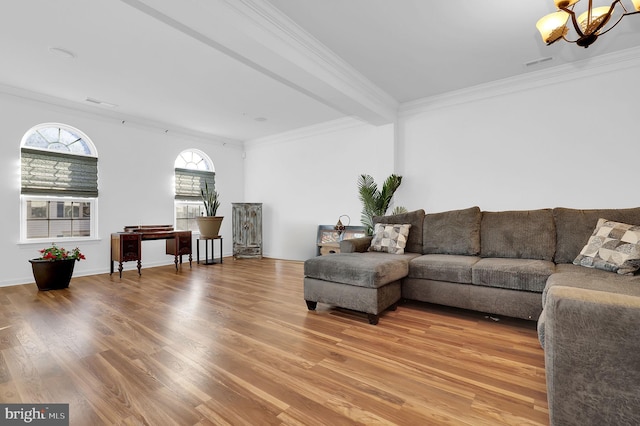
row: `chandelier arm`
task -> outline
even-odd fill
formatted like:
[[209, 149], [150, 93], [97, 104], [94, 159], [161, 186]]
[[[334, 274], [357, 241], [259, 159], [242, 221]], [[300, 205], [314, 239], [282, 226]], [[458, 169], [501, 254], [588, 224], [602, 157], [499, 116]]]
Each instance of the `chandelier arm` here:
[[[615, 27], [622, 19], [627, 14], [624, 14], [620, 16], [620, 17], [613, 25], [604, 31], [599, 34], [599, 35], [603, 35], [605, 34]], [[595, 30], [598, 31], [601, 27], [602, 25], [601, 25]], [[636, 13], [638, 12], [633, 12]]]
[[621, 21], [623, 17], [640, 13], [640, 11], [635, 11], [633, 12], [629, 12], [622, 14], [618, 20], [610, 27], [606, 30], [599, 34], [599, 35], [603, 35], [610, 31], [611, 30]]
[[561, 7], [560, 9], [569, 14], [571, 17], [575, 31], [578, 33], [579, 37], [584, 37], [585, 35], [581, 30], [576, 18], [575, 13], [572, 9], [569, 9], [565, 7]]
[[[565, 41], [569, 43], [577, 43], [578, 40], [570, 40], [565, 37], [567, 36], [562, 36], [561, 38]], [[558, 40], [560, 39], [555, 40], [554, 42]]]
[[623, 2], [621, 1], [619, 2], [619, 3], [624, 12], [623, 16], [624, 16], [630, 13], [628, 11]]
[[[613, 13], [615, 7], [618, 3], [622, 4], [620, 0], [614, 0], [611, 5], [607, 14], [607, 19], [602, 19], [600, 23], [590, 34], [597, 34], [599, 30], [603, 28], [606, 23], [607, 25], [609, 19]], [[598, 34], [600, 35], [604, 34], [617, 25], [626, 14], [622, 14], [621, 16], [612, 26], [602, 33]], [[591, 14], [589, 17], [589, 23], [591, 23]], [[624, 5], [622, 5], [622, 6], [624, 10]], [[590, 3], [591, 6], [591, 0]]]

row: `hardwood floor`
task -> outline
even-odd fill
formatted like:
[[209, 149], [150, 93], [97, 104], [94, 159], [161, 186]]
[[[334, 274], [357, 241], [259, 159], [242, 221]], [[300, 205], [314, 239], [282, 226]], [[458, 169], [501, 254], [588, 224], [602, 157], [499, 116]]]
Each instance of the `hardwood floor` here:
[[35, 284], [0, 288], [0, 398], [1, 402], [48, 403], [69, 403], [71, 425], [123, 424], [128, 425], [350, 425], [354, 424], [441, 425], [548, 425], [543, 353], [538, 343], [534, 322], [503, 318], [496, 322], [479, 313], [414, 302], [403, 303], [396, 311], [383, 313], [377, 326], [369, 325], [365, 315], [318, 304], [317, 312], [309, 312], [303, 299], [302, 262], [226, 258], [222, 264], [208, 266], [193, 264], [193, 270], [183, 264], [179, 273], [171, 266], [143, 269], [141, 278], [136, 271], [125, 271], [121, 280], [117, 273], [74, 278], [69, 289], [38, 293]]

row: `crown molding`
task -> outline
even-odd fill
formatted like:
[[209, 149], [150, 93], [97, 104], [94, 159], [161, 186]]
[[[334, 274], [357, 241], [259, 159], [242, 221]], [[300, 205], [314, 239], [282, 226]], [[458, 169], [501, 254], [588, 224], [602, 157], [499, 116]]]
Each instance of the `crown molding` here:
[[636, 47], [587, 59], [491, 82], [484, 84], [404, 103], [399, 106], [398, 117], [407, 117], [430, 111], [482, 100], [551, 85], [588, 77], [623, 69], [640, 66], [640, 47]]
[[352, 117], [347, 117], [293, 130], [270, 136], [245, 141], [244, 146], [247, 151], [257, 147], [263, 147], [271, 145], [276, 145], [293, 142], [298, 142], [303, 139], [309, 138], [360, 127], [368, 126], [370, 125]]
[[261, 27], [272, 34], [283, 42], [294, 48], [298, 52], [313, 61], [314, 65], [329, 75], [344, 91], [351, 92], [354, 97], [358, 97], [368, 103], [379, 103], [393, 121], [399, 104], [394, 98], [376, 85], [302, 28], [294, 21], [266, 0], [225, 0], [229, 5]]
[[160, 133], [175, 135], [201, 140], [209, 143], [214, 142], [224, 145], [234, 146], [239, 148], [243, 148], [243, 141], [229, 138], [225, 138], [218, 135], [197, 131], [167, 123], [155, 121], [142, 117], [111, 110], [101, 107], [68, 100], [7, 85], [0, 83], [0, 95], [11, 96], [22, 100], [44, 104], [67, 113], [81, 114], [94, 119], [98, 119], [103, 121], [114, 122], [124, 125], [142, 128]]
[[398, 102], [310, 35], [266, 0], [224, 0], [216, 2], [185, 2], [142, 0], [120, 0], [124, 3], [195, 39], [292, 88], [348, 116], [356, 116], [372, 124], [386, 124], [396, 120]]

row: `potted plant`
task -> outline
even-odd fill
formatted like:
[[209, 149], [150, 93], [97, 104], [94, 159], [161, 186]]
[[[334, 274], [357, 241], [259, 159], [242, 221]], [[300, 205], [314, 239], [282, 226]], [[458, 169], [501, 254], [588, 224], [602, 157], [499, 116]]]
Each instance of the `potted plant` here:
[[[373, 231], [373, 216], [384, 216], [387, 212], [394, 194], [402, 182], [402, 176], [393, 174], [386, 179], [380, 191], [371, 175], [362, 174], [358, 180], [358, 184], [359, 198], [363, 205], [361, 220], [362, 224], [365, 228], [367, 235], [372, 235]], [[392, 214], [397, 214], [407, 212], [406, 208], [398, 206], [393, 210]]]
[[85, 256], [80, 251], [77, 247], [70, 251], [58, 246], [54, 244], [39, 251], [41, 256], [38, 258], [28, 260], [31, 264], [34, 277], [38, 289], [42, 291], [66, 288], [68, 287], [73, 273], [74, 266], [76, 261], [84, 260]]
[[201, 197], [203, 201], [205, 209], [205, 215], [197, 218], [197, 221], [201, 238], [215, 238], [219, 236], [219, 232], [223, 218], [223, 216], [216, 216], [219, 206], [220, 208], [219, 195], [215, 188], [215, 181], [212, 189], [209, 188], [206, 181], [204, 188], [201, 188]]

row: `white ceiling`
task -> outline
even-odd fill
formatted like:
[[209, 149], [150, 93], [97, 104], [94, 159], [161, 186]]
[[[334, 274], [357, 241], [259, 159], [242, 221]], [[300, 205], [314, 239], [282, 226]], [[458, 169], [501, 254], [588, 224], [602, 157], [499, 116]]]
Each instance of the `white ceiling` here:
[[[561, 42], [545, 47], [534, 26], [538, 18], [554, 10], [552, 0], [501, 0], [428, 2], [421, 0], [84, 0], [23, 0], [11, 2], [0, 15], [0, 91], [32, 97], [52, 97], [76, 108], [97, 110], [109, 116], [241, 141], [254, 139], [351, 115], [375, 124], [393, 121], [398, 104], [569, 63], [587, 64], [590, 58], [640, 45], [640, 15], [626, 17], [619, 26], [587, 49]], [[73, 60], [51, 52], [53, 46], [75, 53]], [[117, 105], [111, 108], [84, 101], [89, 97]], [[553, 59], [529, 66], [524, 63], [549, 57]]]
[[[553, 0], [483, 0], [477, 3], [466, 0], [450, 0], [438, 2], [419, 0], [269, 0], [277, 7], [324, 44], [400, 102], [405, 102], [518, 75], [640, 45], [640, 17], [626, 17], [617, 28], [586, 49], [560, 41], [551, 46], [544, 45], [535, 26], [537, 19], [556, 10]], [[549, 57], [553, 59], [536, 66], [525, 66], [526, 63]], [[595, 0], [594, 5], [609, 5], [610, 1]], [[586, 10], [586, 0], [584, 9], [578, 4], [575, 11]]]

